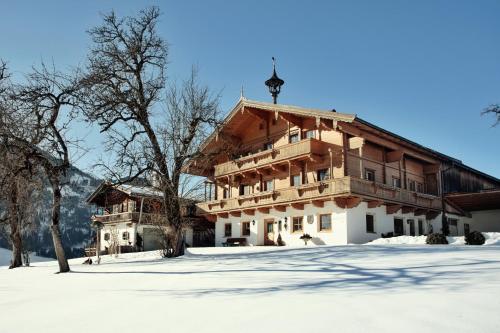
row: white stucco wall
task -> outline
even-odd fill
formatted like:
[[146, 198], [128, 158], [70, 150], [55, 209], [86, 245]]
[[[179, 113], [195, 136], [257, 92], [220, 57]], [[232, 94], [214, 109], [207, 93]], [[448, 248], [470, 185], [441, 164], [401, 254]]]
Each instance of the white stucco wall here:
[[[441, 227], [440, 222], [440, 215], [432, 221], [427, 221], [424, 215], [416, 216], [412, 213], [402, 214], [401, 210], [393, 214], [387, 214], [385, 205], [374, 208], [368, 208], [366, 202], [362, 202], [356, 207], [349, 209], [338, 208], [333, 201], [324, 202], [324, 207], [319, 208], [307, 203], [301, 211], [288, 206], [285, 213], [271, 209], [268, 215], [257, 212], [253, 216], [243, 214], [239, 217], [234, 217], [222, 218], [218, 217], [215, 227], [216, 239], [216, 246], [222, 246], [228, 237], [224, 237], [224, 226], [227, 222], [232, 224], [231, 238], [246, 237], [248, 245], [264, 245], [265, 219], [273, 219], [282, 222], [283, 229], [278, 233], [278, 224], [275, 224], [274, 242], [280, 232], [282, 239], [287, 245], [304, 245], [300, 237], [303, 233], [307, 233], [313, 237], [311, 242], [318, 245], [331, 245], [362, 244], [381, 237], [381, 233], [394, 232], [394, 219], [399, 218], [403, 219], [404, 230], [406, 235], [410, 235], [409, 220], [414, 220], [415, 228], [415, 234], [419, 235], [418, 220], [422, 220], [424, 234], [428, 232], [428, 227], [430, 223], [434, 224], [434, 231], [439, 231]], [[332, 231], [320, 232], [318, 226], [320, 214], [332, 214]], [[303, 216], [303, 232], [292, 233], [292, 217]], [[374, 215], [374, 233], [367, 233], [366, 228], [366, 214]], [[250, 221], [250, 236], [241, 236], [241, 222]], [[313, 222], [309, 224], [307, 216], [313, 215]], [[284, 228], [284, 217], [287, 217], [287, 229]], [[256, 223], [253, 226], [254, 219]]]
[[[464, 224], [469, 224], [470, 231], [491, 232], [500, 232], [500, 210], [487, 210], [485, 211], [479, 211], [471, 212], [471, 217], [460, 216], [452, 214], [446, 214], [448, 218], [454, 218], [458, 220], [457, 227], [456, 229], [450, 226], [450, 234], [453, 235], [464, 236]], [[440, 232], [442, 228], [441, 223], [441, 214], [433, 221], [434, 231], [436, 232]]]
[[[224, 241], [229, 237], [224, 237], [224, 229], [226, 223], [231, 223], [232, 227], [232, 238], [246, 237], [248, 245], [264, 245], [265, 221], [273, 219], [276, 223], [274, 225], [274, 239], [275, 243], [280, 233], [283, 241], [288, 245], [302, 245], [305, 243], [299, 238], [306, 232], [314, 238], [310, 242], [318, 245], [329, 244], [346, 244], [347, 240], [346, 235], [346, 229], [345, 210], [337, 207], [331, 202], [325, 202], [324, 207], [320, 208], [314, 206], [310, 204], [306, 204], [303, 210], [298, 210], [288, 206], [285, 213], [271, 209], [268, 215], [256, 211], [254, 216], [241, 213], [241, 217], [234, 217], [230, 215], [226, 218], [218, 217], [215, 227], [216, 242], [216, 246], [221, 246]], [[332, 231], [318, 232], [319, 214], [332, 214]], [[303, 216], [303, 232], [292, 233], [292, 223], [293, 217]], [[250, 236], [242, 236], [242, 222], [250, 222]], [[309, 224], [307, 216], [313, 215], [313, 222]], [[279, 232], [279, 221], [281, 220], [282, 229]], [[285, 230], [285, 216], [287, 228]], [[251, 222], [255, 220], [255, 225]]]
[[[361, 244], [368, 242], [381, 237], [383, 233], [394, 232], [394, 219], [399, 218], [403, 220], [404, 232], [405, 235], [410, 235], [410, 227], [409, 220], [413, 220], [415, 227], [415, 235], [419, 235], [418, 224], [418, 220], [422, 220], [423, 226], [423, 233], [425, 234], [428, 228], [425, 215], [416, 216], [412, 213], [402, 214], [401, 210], [393, 214], [387, 214], [385, 204], [375, 208], [368, 208], [367, 202], [361, 202], [358, 206], [347, 210], [347, 217], [348, 243]], [[374, 233], [368, 233], [366, 230], [366, 214], [370, 214], [374, 216]]]
[[[121, 223], [112, 226], [106, 225], [101, 229], [100, 238], [100, 245], [101, 251], [104, 251], [105, 249], [110, 247], [113, 241], [112, 233], [115, 232], [117, 235], [117, 240], [119, 245], [122, 246], [135, 245], [135, 237], [136, 233], [134, 224], [129, 223]], [[124, 231], [129, 231], [129, 240], [122, 240], [122, 235]], [[104, 238], [106, 233], [110, 233], [110, 238], [107, 242]]]

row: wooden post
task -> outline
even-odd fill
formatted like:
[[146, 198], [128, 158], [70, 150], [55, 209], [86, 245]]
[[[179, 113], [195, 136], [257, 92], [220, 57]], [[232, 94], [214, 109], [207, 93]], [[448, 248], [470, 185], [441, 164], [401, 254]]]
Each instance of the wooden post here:
[[217, 179], [215, 179], [214, 182], [214, 200], [218, 200], [218, 192], [217, 183]]
[[329, 147], [328, 149], [330, 161], [330, 168], [329, 177], [330, 175], [329, 179], [333, 179], [333, 153], [331, 148]]
[[344, 172], [344, 176], [348, 176], [348, 163], [347, 159], [348, 143], [347, 135], [344, 131], [342, 134], [343, 142], [343, 157], [344, 161], [343, 162]]
[[383, 183], [386, 184], [387, 184], [386, 175], [386, 149], [387, 148], [383, 147], [383, 152], [382, 156], [383, 160], [383, 167], [382, 171]]
[[403, 171], [404, 183], [404, 189], [407, 189], [407, 178], [406, 163], [405, 156], [403, 153], [402, 158]]

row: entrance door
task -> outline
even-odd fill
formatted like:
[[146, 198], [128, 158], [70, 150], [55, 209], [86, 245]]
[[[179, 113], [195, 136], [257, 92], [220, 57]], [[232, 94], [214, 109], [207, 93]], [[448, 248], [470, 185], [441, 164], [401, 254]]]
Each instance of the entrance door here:
[[409, 225], [410, 233], [411, 236], [415, 236], [415, 223], [413, 219], [409, 219], [411, 220], [408, 220]]
[[404, 235], [404, 228], [403, 219], [397, 218], [395, 218], [394, 221], [394, 232], [395, 236]]
[[274, 220], [266, 220], [265, 223], [264, 241], [264, 245], [275, 245], [274, 242]]

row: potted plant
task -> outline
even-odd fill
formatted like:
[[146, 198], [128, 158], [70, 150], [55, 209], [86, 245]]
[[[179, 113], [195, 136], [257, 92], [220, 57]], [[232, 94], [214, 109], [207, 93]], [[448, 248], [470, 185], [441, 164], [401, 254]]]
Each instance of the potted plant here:
[[302, 239], [304, 241], [306, 246], [307, 246], [308, 241], [312, 239], [312, 237], [308, 234], [304, 234], [299, 238]]

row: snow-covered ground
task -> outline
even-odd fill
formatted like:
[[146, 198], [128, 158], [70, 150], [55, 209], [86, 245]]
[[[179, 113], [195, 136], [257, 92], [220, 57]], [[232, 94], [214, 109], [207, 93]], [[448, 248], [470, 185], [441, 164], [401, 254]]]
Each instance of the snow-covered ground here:
[[194, 249], [185, 257], [167, 260], [161, 259], [156, 252], [123, 255], [118, 258], [105, 257], [101, 265], [81, 265], [82, 259], [71, 260], [72, 273], [54, 274], [57, 269], [55, 262], [34, 263], [32, 267], [10, 270], [0, 267], [0, 332], [224, 332], [458, 332], [500, 332], [500, 246], [351, 245], [292, 248], [257, 247]]

